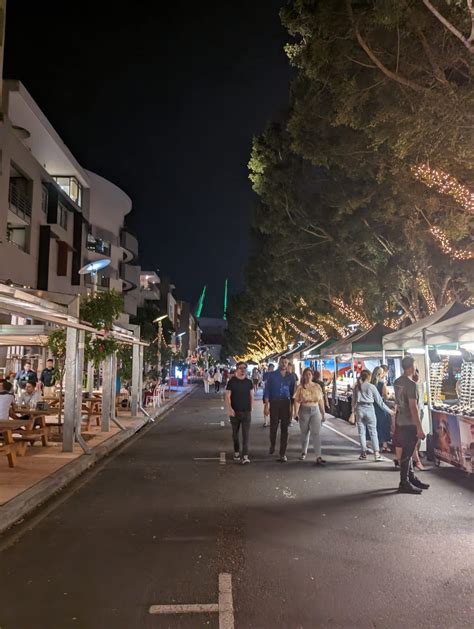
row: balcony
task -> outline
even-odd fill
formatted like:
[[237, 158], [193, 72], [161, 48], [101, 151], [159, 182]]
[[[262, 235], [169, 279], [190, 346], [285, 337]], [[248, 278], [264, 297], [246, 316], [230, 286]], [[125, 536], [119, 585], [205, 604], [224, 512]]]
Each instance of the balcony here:
[[9, 188], [9, 210], [17, 217], [21, 220], [24, 225], [28, 225], [31, 221], [32, 205], [31, 199], [23, 192], [19, 188], [14, 182], [10, 181]]
[[124, 254], [124, 262], [129, 263], [134, 261], [138, 256], [138, 240], [129, 230], [125, 228], [121, 230], [120, 239], [120, 244], [123, 250]]
[[121, 262], [119, 266], [119, 274], [123, 284], [123, 289], [122, 289], [124, 293], [135, 289], [139, 286], [140, 280], [140, 267], [138, 266], [127, 264]]

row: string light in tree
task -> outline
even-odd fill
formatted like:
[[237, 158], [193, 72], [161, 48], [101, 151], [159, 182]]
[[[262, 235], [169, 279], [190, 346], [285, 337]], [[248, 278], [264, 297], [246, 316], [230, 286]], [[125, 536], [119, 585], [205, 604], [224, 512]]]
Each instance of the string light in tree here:
[[426, 164], [422, 164], [412, 167], [412, 171], [416, 178], [421, 181], [430, 188], [434, 188], [440, 193], [448, 195], [455, 199], [457, 203], [463, 207], [463, 209], [474, 214], [474, 192], [461, 183], [454, 177], [442, 171], [431, 168]]
[[293, 319], [298, 322], [309, 327], [311, 329], [317, 332], [322, 338], [322, 340], [327, 340], [328, 336], [324, 327], [320, 324], [308, 321], [308, 320], [297, 319], [295, 316]]
[[315, 338], [304, 332], [289, 319], [286, 317], [282, 317], [283, 320], [299, 335], [305, 340], [311, 343], [317, 343], [318, 339]]
[[[314, 313], [311, 309], [306, 310], [310, 316], [328, 325], [333, 328], [343, 337], [347, 335], [348, 331], [346, 327], [341, 324], [335, 318], [330, 315], [326, 315], [318, 314]], [[300, 296], [299, 304], [303, 307], [308, 308], [306, 301]]]
[[453, 259], [460, 260], [469, 260], [474, 258], [474, 251], [464, 250], [459, 250], [453, 247], [445, 233], [442, 230], [435, 226], [434, 226], [429, 230], [439, 244], [442, 251]]
[[427, 281], [426, 277], [421, 274], [418, 274], [417, 279], [418, 287], [427, 305], [429, 314], [434, 314], [437, 310], [436, 302], [433, 297]]
[[340, 298], [334, 297], [331, 301], [335, 307], [337, 307], [342, 314], [351, 320], [357, 323], [362, 327], [366, 329], [372, 327], [372, 323], [362, 313], [358, 312], [353, 308], [347, 304]]

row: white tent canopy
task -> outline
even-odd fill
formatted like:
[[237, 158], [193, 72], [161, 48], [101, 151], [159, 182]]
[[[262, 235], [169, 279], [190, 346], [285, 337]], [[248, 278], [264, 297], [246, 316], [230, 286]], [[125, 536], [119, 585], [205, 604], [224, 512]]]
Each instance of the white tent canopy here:
[[435, 313], [408, 326], [383, 337], [383, 345], [385, 350], [408, 350], [417, 347], [422, 347], [424, 344], [424, 332], [439, 322], [444, 322], [466, 311], [467, 307], [455, 302], [440, 309]]
[[456, 343], [462, 344], [469, 343], [474, 343], [474, 310], [470, 310], [466, 312], [426, 328], [425, 336], [427, 345], [438, 345]]

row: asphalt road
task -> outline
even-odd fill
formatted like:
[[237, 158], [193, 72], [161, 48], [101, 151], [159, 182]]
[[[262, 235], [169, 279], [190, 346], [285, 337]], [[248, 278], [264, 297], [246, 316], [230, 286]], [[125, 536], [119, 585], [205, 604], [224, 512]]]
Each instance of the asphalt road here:
[[[423, 480], [432, 484], [422, 496], [396, 495], [398, 476], [391, 463], [358, 462], [356, 445], [328, 428], [323, 429], [325, 469], [315, 468], [310, 458], [299, 462], [299, 428], [291, 428], [288, 464], [281, 464], [268, 454], [268, 429], [262, 429], [261, 403], [256, 407], [251, 434], [251, 465], [243, 466], [233, 463], [230, 428], [224, 415], [222, 396], [195, 391], [161, 421], [102, 464], [27, 523], [19, 526], [0, 540], [0, 629], [133, 629], [219, 627], [219, 613], [153, 615], [148, 612], [151, 605], [218, 604], [218, 575], [231, 574], [236, 628], [288, 629], [341, 628], [417, 629], [474, 627], [474, 569], [473, 482], [449, 466], [423, 472]], [[328, 423], [342, 433], [353, 434], [354, 429], [335, 419]], [[220, 453], [226, 451], [226, 465], [219, 462]]]

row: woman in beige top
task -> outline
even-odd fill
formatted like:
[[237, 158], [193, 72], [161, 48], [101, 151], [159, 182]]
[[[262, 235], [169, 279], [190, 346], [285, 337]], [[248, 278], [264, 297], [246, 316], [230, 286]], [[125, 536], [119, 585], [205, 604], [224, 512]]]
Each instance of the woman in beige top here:
[[321, 438], [320, 436], [321, 424], [324, 419], [325, 408], [323, 391], [320, 386], [312, 381], [313, 374], [311, 368], [305, 368], [301, 378], [301, 383], [297, 388], [294, 397], [294, 416], [299, 418], [299, 422], [302, 440], [302, 452], [300, 459], [305, 460], [311, 435], [316, 456], [315, 465], [323, 465], [327, 462], [321, 458]]

